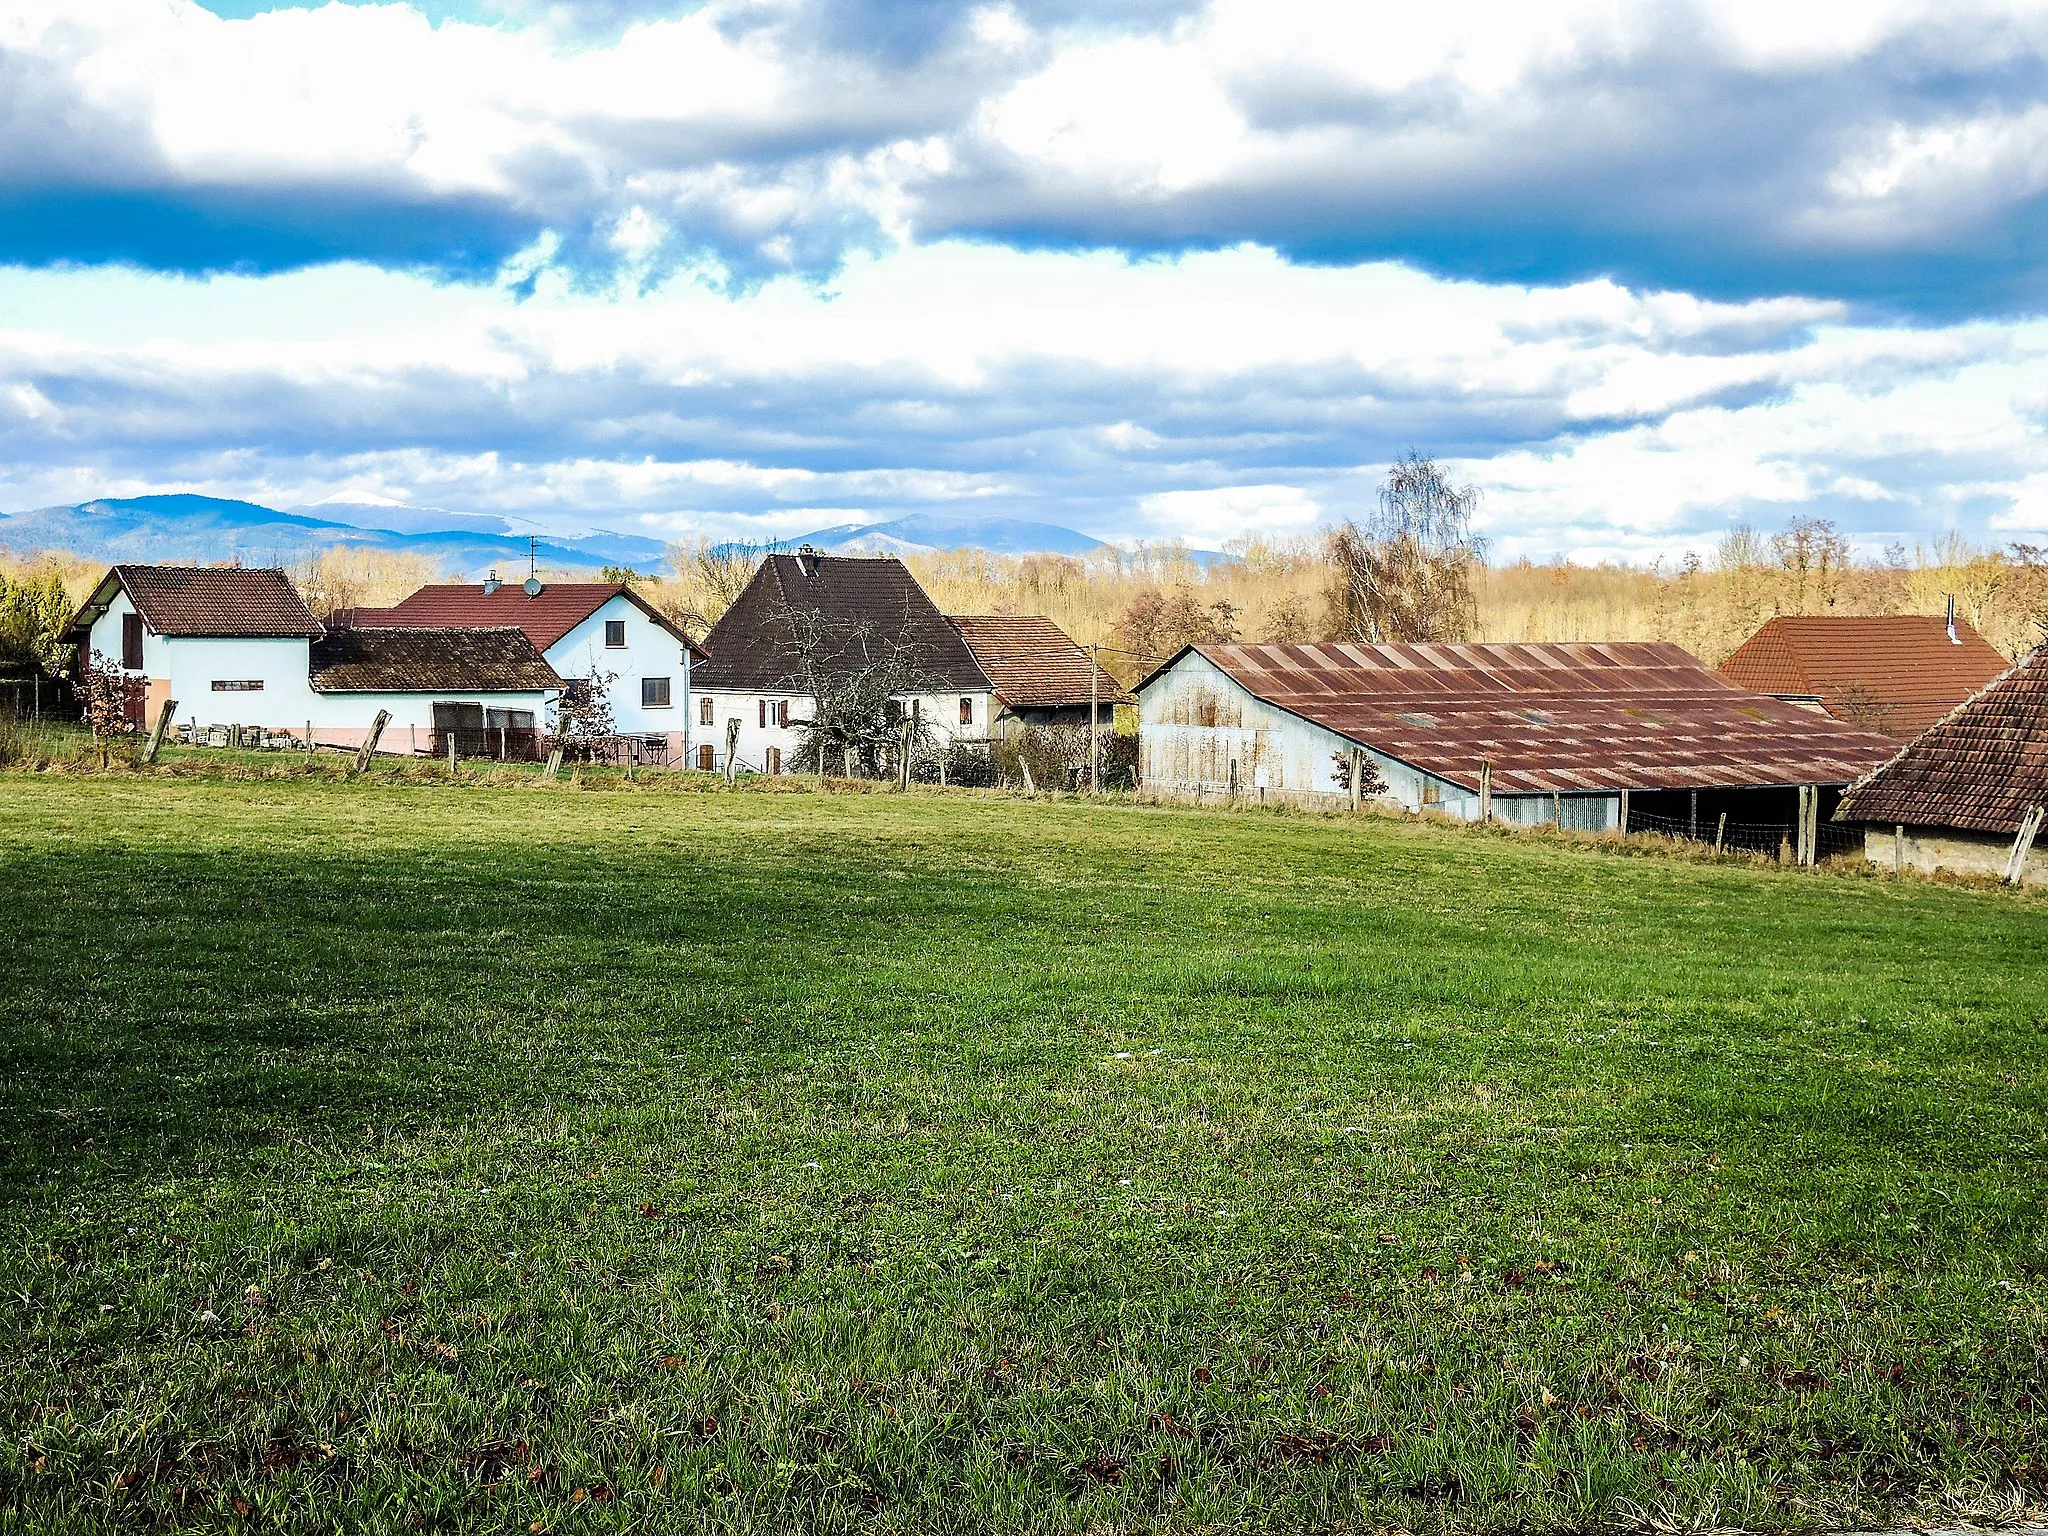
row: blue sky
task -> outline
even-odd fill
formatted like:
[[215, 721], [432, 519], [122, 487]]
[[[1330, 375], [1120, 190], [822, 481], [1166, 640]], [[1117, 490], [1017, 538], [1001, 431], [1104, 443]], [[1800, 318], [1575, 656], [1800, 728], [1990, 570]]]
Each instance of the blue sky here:
[[922, 510], [1036, 516], [1116, 539], [1306, 532], [1364, 505], [1386, 460], [1412, 446], [1448, 458], [1485, 492], [1483, 522], [1501, 553], [1649, 559], [1708, 549], [1730, 525], [1830, 515], [1869, 549], [1958, 531], [1984, 544], [2048, 535], [2048, 3], [1504, 3], [1443, 7], [1266, 0], [1011, 3], [583, 0], [269, 7], [250, 0], [13, 0], [0, 33], [0, 509], [152, 490], [200, 490], [287, 505], [380, 500], [652, 533], [766, 534]]

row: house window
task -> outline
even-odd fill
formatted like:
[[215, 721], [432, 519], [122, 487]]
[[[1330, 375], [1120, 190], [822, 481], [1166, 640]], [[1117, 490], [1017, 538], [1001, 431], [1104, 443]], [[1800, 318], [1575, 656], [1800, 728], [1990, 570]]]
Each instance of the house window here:
[[670, 707], [672, 702], [671, 689], [671, 679], [667, 677], [648, 677], [641, 680], [641, 703], [643, 707], [656, 708]]
[[973, 725], [974, 719], [973, 700], [971, 696], [962, 696], [959, 701], [959, 723], [963, 725]]
[[714, 748], [709, 744], [699, 746], [697, 754], [697, 765], [699, 770], [709, 772], [715, 768]]
[[758, 708], [758, 726], [766, 729], [768, 722], [769, 703], [766, 699], [757, 700]]
[[765, 756], [765, 764], [766, 772], [771, 775], [779, 775], [782, 771], [782, 756], [780, 748], [771, 746], [766, 749]]
[[789, 703], [786, 699], [778, 703], [776, 711], [776, 722], [779, 727], [787, 728], [789, 724]]
[[700, 696], [699, 720], [702, 725], [709, 726], [715, 724], [715, 701], [710, 695]]
[[140, 614], [131, 613], [122, 615], [122, 667], [131, 670], [139, 670], [144, 666], [143, 647], [143, 622]]
[[604, 625], [604, 644], [606, 648], [624, 648], [626, 644], [625, 624], [624, 620], [605, 620]]
[[216, 679], [210, 683], [211, 691], [219, 693], [240, 692], [256, 692], [264, 690], [264, 683], [261, 679], [223, 680]]

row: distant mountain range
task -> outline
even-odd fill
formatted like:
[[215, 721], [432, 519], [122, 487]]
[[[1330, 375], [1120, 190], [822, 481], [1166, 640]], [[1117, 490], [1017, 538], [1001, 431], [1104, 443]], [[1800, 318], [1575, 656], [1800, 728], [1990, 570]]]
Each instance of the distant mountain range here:
[[[515, 570], [529, 557], [529, 541], [496, 516], [377, 504], [328, 503], [282, 511], [245, 501], [177, 493], [91, 501], [0, 515], [0, 546], [19, 552], [57, 548], [91, 559], [136, 562], [210, 562], [239, 557], [246, 564], [283, 565], [339, 545], [427, 555], [451, 575], [498, 567]], [[840, 525], [768, 546], [792, 550], [805, 545], [836, 553], [912, 554], [973, 546], [997, 553], [1086, 554], [1101, 542], [1063, 527], [1014, 519], [977, 519], [939, 514], [916, 514], [876, 525]], [[656, 539], [600, 531], [585, 537], [541, 537], [531, 551], [544, 566], [582, 571], [615, 564], [653, 575], [664, 563], [664, 544]]]

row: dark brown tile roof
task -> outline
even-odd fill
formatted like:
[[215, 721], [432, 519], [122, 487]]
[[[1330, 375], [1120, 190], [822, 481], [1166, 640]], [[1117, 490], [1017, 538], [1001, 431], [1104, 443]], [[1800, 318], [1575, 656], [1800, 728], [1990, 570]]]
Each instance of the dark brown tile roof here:
[[151, 632], [169, 637], [317, 637], [323, 630], [283, 571], [275, 569], [118, 564], [112, 567], [71, 623], [72, 632], [81, 632], [105, 612], [117, 590], [125, 593]]
[[311, 647], [311, 685], [320, 692], [445, 692], [472, 693], [558, 689], [563, 682], [520, 628], [335, 629]]
[[2048, 646], [2038, 649], [1918, 737], [1891, 760], [1849, 788], [1837, 812], [1836, 820], [1891, 825], [1946, 827], [2005, 835], [2015, 834], [2028, 808], [2048, 802]]
[[1004, 703], [1013, 709], [1086, 708], [1091, 701], [1091, 672], [1097, 702], [1120, 704], [1133, 703], [1132, 696], [1089, 659], [1089, 655], [1050, 619], [1039, 615], [949, 615], [949, 620]]
[[[1423, 645], [1204, 645], [1191, 648], [1259, 698], [1451, 783], [1477, 791], [1481, 763], [1491, 763], [1496, 793], [1749, 787], [1846, 783], [1885, 759], [1896, 743], [1786, 703], [1736, 689], [1679, 647], [1662, 643]], [[1139, 683], [1141, 693], [1178, 659]]]
[[[768, 556], [744, 590], [705, 638], [706, 659], [696, 669], [693, 681], [702, 690], [786, 692], [792, 679], [781, 615], [784, 610], [816, 610], [837, 626], [870, 625], [875, 633], [903, 637], [916, 646], [934, 690], [983, 690], [990, 685], [969, 649], [900, 560], [894, 558], [775, 554]], [[851, 653], [837, 660], [850, 670], [859, 665]]]
[[1956, 641], [1950, 642], [1944, 618], [1919, 615], [1887, 616], [1773, 616], [1720, 666], [1721, 673], [1738, 686], [1759, 693], [1817, 698], [1838, 718], [1851, 718], [1875, 705], [1877, 714], [1860, 722], [1885, 734], [1910, 739], [2001, 673], [2010, 663], [1964, 620], [1956, 623]]
[[391, 608], [357, 608], [334, 616], [360, 628], [466, 628], [515, 626], [525, 632], [539, 651], [547, 650], [613, 598], [623, 596], [681, 644], [691, 644], [680, 627], [624, 583], [544, 582], [539, 593], [529, 596], [516, 580], [487, 593], [481, 584], [438, 584], [422, 587]]

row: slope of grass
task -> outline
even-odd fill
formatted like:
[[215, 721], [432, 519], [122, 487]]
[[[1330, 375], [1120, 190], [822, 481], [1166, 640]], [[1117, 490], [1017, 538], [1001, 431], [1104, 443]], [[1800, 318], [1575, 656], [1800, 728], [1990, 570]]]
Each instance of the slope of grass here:
[[940, 796], [631, 792], [111, 778], [0, 778], [0, 883], [9, 911], [0, 1027], [0, 1530], [67, 1531], [103, 1523], [393, 1530], [1583, 1529], [1598, 1525], [1812, 1527], [2013, 1511], [2044, 1494], [2048, 911], [2034, 898], [1609, 856], [1443, 827]]

